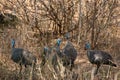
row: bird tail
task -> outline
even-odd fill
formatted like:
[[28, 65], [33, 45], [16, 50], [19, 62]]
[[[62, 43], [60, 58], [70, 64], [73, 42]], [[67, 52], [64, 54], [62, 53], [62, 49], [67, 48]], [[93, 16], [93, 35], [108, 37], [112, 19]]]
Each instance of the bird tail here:
[[112, 63], [109, 65], [116, 67], [118, 66], [114, 63]]
[[117, 65], [111, 61], [109, 61], [109, 64], [112, 66], [117, 67]]

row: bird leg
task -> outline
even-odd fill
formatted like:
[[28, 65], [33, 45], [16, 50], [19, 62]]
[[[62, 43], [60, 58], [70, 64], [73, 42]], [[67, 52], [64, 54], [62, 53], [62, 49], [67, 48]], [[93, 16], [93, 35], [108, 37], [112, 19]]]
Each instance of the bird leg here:
[[20, 62], [19, 66], [20, 64], [20, 68], [19, 75], [21, 76], [19, 76], [22, 80], [22, 64]]
[[21, 74], [22, 70], [22, 64], [20, 62], [20, 69], [19, 74]]
[[100, 64], [97, 64], [97, 69], [95, 69], [94, 74], [95, 76], [98, 72], [98, 70], [100, 66]]
[[26, 63], [25, 65], [24, 65], [26, 69], [27, 67]]
[[42, 61], [40, 65], [43, 66], [45, 65], [46, 61], [46, 59], [44, 58], [42, 58]]
[[74, 63], [71, 59], [70, 68], [70, 70], [71, 72], [74, 66]]

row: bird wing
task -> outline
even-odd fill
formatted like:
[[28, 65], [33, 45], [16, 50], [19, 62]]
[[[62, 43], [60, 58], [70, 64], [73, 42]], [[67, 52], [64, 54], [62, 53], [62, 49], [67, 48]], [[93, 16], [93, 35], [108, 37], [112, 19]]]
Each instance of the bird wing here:
[[87, 55], [90, 62], [93, 63], [97, 63], [102, 62], [103, 58], [101, 52], [97, 50], [89, 50], [88, 52], [87, 50]]
[[77, 55], [77, 51], [76, 50], [71, 42], [67, 42], [67, 43], [63, 50], [63, 53], [70, 58], [71, 58], [75, 59]]
[[26, 50], [24, 50], [23, 53], [23, 62], [27, 63], [28, 64], [32, 64], [33, 61], [37, 61], [35, 60], [35, 56], [30, 52]]
[[108, 53], [104, 51], [101, 51], [103, 58], [109, 60], [113, 60], [111, 55]]

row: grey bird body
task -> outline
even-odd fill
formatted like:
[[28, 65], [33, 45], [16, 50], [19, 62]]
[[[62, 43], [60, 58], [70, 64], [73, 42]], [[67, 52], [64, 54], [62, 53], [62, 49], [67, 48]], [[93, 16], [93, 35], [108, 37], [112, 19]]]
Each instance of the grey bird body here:
[[88, 58], [91, 63], [94, 64], [104, 64], [114, 66], [116, 65], [112, 64], [111, 60], [112, 61], [113, 60], [111, 56], [111, 55], [104, 51], [98, 50], [88, 50], [87, 53]]
[[31, 65], [36, 63], [36, 57], [30, 52], [21, 48], [13, 48], [12, 51], [11, 59], [15, 62], [21, 64], [19, 65], [24, 65], [26, 67], [28, 65], [33, 66]]

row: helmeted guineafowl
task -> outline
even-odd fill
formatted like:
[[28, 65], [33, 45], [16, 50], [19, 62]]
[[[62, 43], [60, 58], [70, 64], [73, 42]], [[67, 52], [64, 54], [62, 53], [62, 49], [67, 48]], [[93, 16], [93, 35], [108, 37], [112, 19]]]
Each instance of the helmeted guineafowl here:
[[41, 54], [42, 61], [41, 62], [41, 66], [44, 66], [47, 60], [48, 60], [51, 55], [50, 56], [52, 49], [53, 48], [46, 46], [43, 48], [42, 56]]
[[88, 41], [85, 45], [85, 50], [87, 50], [87, 56], [89, 60], [92, 64], [96, 64], [97, 66], [97, 68], [95, 72], [94, 71], [94, 75], [96, 75], [98, 71], [98, 70], [102, 63], [103, 64], [108, 65], [116, 67], [116, 64], [111, 61], [113, 61], [112, 56], [108, 53], [104, 51], [98, 50], [90, 50], [90, 46], [91, 47], [89, 42]]
[[15, 48], [15, 41], [13, 38], [11, 43], [12, 45], [12, 52], [11, 59], [16, 63], [20, 65], [20, 73], [22, 69], [22, 65], [25, 65], [23, 66], [27, 67], [27, 65], [33, 66], [34, 69], [36, 62], [36, 57], [30, 52], [21, 48]]
[[[58, 39], [57, 42], [57, 46], [56, 50], [57, 48], [57, 53], [59, 56], [60, 57], [61, 57], [63, 62], [63, 66], [69, 66], [70, 64], [70, 69], [71, 71], [74, 66], [74, 61], [76, 60], [77, 56], [77, 52], [73, 45], [68, 39], [67, 42], [65, 47], [64, 47], [62, 51], [60, 51], [60, 49], [61, 39]], [[67, 36], [67, 40], [68, 38]]]
[[45, 46], [42, 53], [41, 57], [42, 61], [41, 62], [41, 66], [44, 66], [46, 62], [47, 58], [48, 51], [48, 47]]

